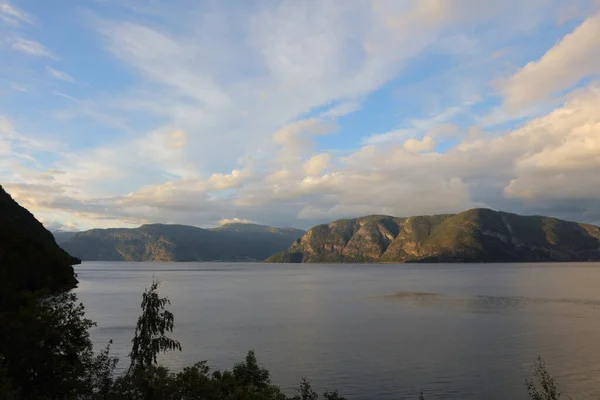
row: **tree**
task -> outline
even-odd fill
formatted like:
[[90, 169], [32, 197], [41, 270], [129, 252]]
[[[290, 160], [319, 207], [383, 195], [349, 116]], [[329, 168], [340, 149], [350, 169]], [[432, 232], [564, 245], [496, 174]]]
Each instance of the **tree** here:
[[231, 400], [285, 400], [285, 397], [278, 386], [272, 384], [270, 380], [270, 374], [268, 370], [260, 366], [253, 351], [249, 351], [244, 361], [239, 363], [235, 364], [231, 371], [227, 370], [223, 371], [215, 371], [213, 374], [213, 379], [218, 388], [221, 398]]
[[142, 313], [138, 319], [134, 337], [132, 341], [133, 345], [132, 350], [129, 356], [131, 362], [128, 373], [140, 369], [144, 369], [157, 363], [157, 355], [162, 352], [177, 350], [181, 351], [181, 346], [179, 342], [166, 336], [166, 332], [172, 332], [174, 325], [174, 315], [164, 307], [171, 302], [166, 297], [161, 298], [158, 293], [159, 280], [154, 279], [150, 288], [145, 290], [143, 294], [141, 303]]
[[12, 383], [5, 364], [4, 356], [0, 353], [0, 398], [6, 400], [13, 400], [17, 398], [17, 396], [12, 386]]
[[0, 312], [0, 354], [2, 354], [5, 378], [0, 380], [8, 382], [19, 398], [30, 399], [95, 399], [99, 393], [112, 384], [112, 373], [117, 360], [108, 355], [108, 349], [96, 357], [89, 335], [89, 329], [95, 324], [85, 317], [83, 304], [77, 302], [76, 294], [62, 293], [45, 297], [31, 297], [18, 308]]
[[325, 392], [324, 392], [323, 396], [325, 400], [346, 400], [345, 398], [339, 395], [338, 391], [329, 392], [327, 391]]
[[300, 384], [300, 388], [297, 391], [297, 395], [291, 399], [293, 400], [317, 400], [319, 396], [312, 388], [309, 381], [305, 378], [303, 378]]
[[526, 385], [529, 397], [532, 400], [558, 400], [561, 396], [557, 389], [555, 379], [547, 370], [545, 362], [541, 357], [538, 357], [534, 370], [534, 377], [537, 381], [537, 385], [533, 379], [526, 379]]

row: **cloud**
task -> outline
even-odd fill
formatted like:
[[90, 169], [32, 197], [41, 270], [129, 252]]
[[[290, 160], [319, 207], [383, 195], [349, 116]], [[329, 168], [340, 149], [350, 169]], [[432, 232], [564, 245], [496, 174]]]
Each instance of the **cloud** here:
[[456, 125], [446, 122], [464, 112], [473, 103], [469, 102], [464, 102], [458, 106], [449, 107], [439, 112], [430, 114], [426, 117], [422, 118], [409, 119], [405, 124], [406, 126], [398, 129], [378, 134], [374, 133], [363, 139], [362, 144], [371, 145], [378, 145], [386, 143], [402, 141], [408, 138], [414, 138], [421, 135], [441, 138], [445, 138], [455, 136], [459, 133]]
[[533, 102], [544, 100], [548, 96], [569, 88], [585, 77], [600, 74], [600, 21], [600, 13], [587, 19], [572, 32], [564, 37], [553, 47], [544, 54], [539, 60], [530, 62], [514, 74], [502, 85], [502, 89], [507, 107], [512, 110], [517, 110], [522, 107], [527, 107]]
[[57, 70], [47, 66], [46, 69], [47, 73], [53, 77], [60, 80], [71, 83], [75, 83], [75, 81], [73, 77], [66, 73], [62, 71]]
[[187, 141], [187, 133], [181, 130], [175, 130], [171, 135], [172, 142], [169, 145], [169, 147], [175, 149], [180, 148], [185, 146]]
[[433, 150], [436, 143], [434, 139], [429, 136], [425, 136], [420, 140], [412, 138], [408, 139], [404, 142], [403, 148], [407, 151], [416, 153], [429, 151]]
[[459, 132], [459, 127], [456, 125], [448, 123], [444, 123], [435, 126], [427, 131], [427, 135], [433, 137], [444, 138], [456, 136]]
[[344, 102], [336, 105], [332, 107], [322, 114], [325, 117], [335, 118], [344, 116], [355, 112], [359, 110], [361, 105], [360, 102], [354, 101], [347, 101], [349, 102]]
[[307, 175], [312, 176], [317, 176], [325, 170], [329, 165], [331, 158], [331, 154], [325, 153], [321, 153], [313, 156], [308, 160], [304, 163], [303, 168]]
[[60, 97], [73, 101], [77, 101], [77, 99], [72, 96], [66, 94], [58, 91], [52, 91], [51, 93], [55, 95], [56, 96]]
[[216, 173], [210, 176], [207, 182], [210, 188], [214, 189], [219, 190], [229, 189], [239, 187], [243, 184], [245, 178], [252, 176], [249, 170], [241, 170], [235, 169], [229, 174], [224, 174]]
[[248, 219], [233, 217], [235, 218], [225, 218], [218, 221], [219, 226], [230, 224], [253, 224], [257, 222]]
[[28, 91], [27, 88], [24, 87], [16, 83], [11, 83], [11, 85], [10, 85], [13, 90], [20, 92], [26, 92]]
[[[570, 200], [591, 200], [600, 195], [600, 188], [595, 182], [597, 173], [600, 169], [600, 117], [598, 113], [600, 106], [600, 88], [596, 87], [580, 93], [569, 101], [562, 108], [532, 122], [512, 135], [521, 138], [529, 149], [516, 160], [515, 167], [516, 175], [505, 188], [505, 194], [512, 198], [520, 198], [532, 202], [566, 203]], [[596, 205], [595, 210], [600, 210]]]
[[301, 120], [290, 123], [279, 129], [272, 135], [272, 141], [278, 146], [276, 163], [281, 167], [299, 164], [309, 155], [314, 146], [314, 136], [326, 135], [335, 131], [336, 127], [334, 122], [317, 118], [312, 118]]
[[41, 218], [40, 220], [46, 229], [55, 232], [59, 231], [66, 232], [76, 232], [81, 231], [76, 224], [70, 221], [63, 222]]
[[0, 21], [13, 26], [17, 26], [21, 24], [21, 23], [32, 24], [34, 23], [34, 18], [30, 15], [22, 10], [15, 7], [9, 3], [5, 1], [0, 2]]
[[[52, 179], [38, 177], [35, 185], [8, 185], [18, 199], [41, 215], [58, 212], [80, 213], [79, 219], [105, 224], [109, 221], [123, 221], [128, 224], [141, 223], [150, 215], [162, 222], [213, 225], [235, 213], [237, 218], [275, 225], [282, 223], [305, 227], [328, 220], [376, 213], [402, 216], [460, 211], [472, 207], [484, 206], [527, 213], [544, 211], [553, 215], [595, 221], [600, 221], [600, 209], [596, 200], [599, 196], [596, 173], [600, 168], [600, 88], [594, 86], [572, 94], [569, 101], [546, 115], [527, 122], [517, 128], [502, 135], [464, 134], [461, 143], [444, 153], [433, 150], [434, 138], [426, 137], [385, 146], [367, 145], [343, 157], [325, 153], [314, 153], [303, 162], [289, 164], [290, 169], [282, 169], [267, 158], [249, 175], [243, 166], [227, 174], [213, 174], [208, 179], [192, 178], [175, 180], [162, 184], [147, 185], [127, 195], [88, 197], [74, 197], [72, 191], [73, 173], [51, 174]], [[278, 130], [272, 137], [280, 145], [292, 143], [308, 129], [314, 132], [323, 132], [317, 121], [296, 123]], [[83, 171], [83, 176], [88, 177], [90, 171]]]
[[14, 134], [15, 130], [15, 126], [14, 125], [7, 117], [0, 114], [0, 133], [7, 134]]
[[[10, 120], [11, 136], [1, 136], [0, 177], [20, 200], [47, 221], [73, 221], [83, 227], [137, 225], [149, 221], [211, 226], [232, 217], [264, 223], [307, 227], [318, 222], [373, 213], [400, 215], [459, 211], [476, 205], [526, 212], [546, 211], [557, 216], [568, 215], [567, 209], [583, 210], [578, 219], [600, 220], [600, 210], [593, 204], [596, 139], [594, 88], [573, 92], [567, 104], [562, 97], [529, 120], [514, 121], [488, 84], [494, 78], [507, 75], [507, 66], [536, 51], [532, 42], [548, 32], [548, 15], [555, 21], [555, 0], [489, 2], [466, 0], [396, 2], [388, 1], [307, 2], [281, 1], [273, 8], [269, 2], [253, 2], [240, 9], [206, 2], [188, 3], [183, 11], [167, 2], [154, 1], [134, 14], [122, 10], [139, 4], [101, 0], [101, 7], [91, 7], [86, 19], [111, 59], [102, 61], [116, 85], [87, 86], [67, 108], [55, 110], [66, 102], [52, 102], [24, 124]], [[506, 99], [523, 87], [528, 105], [577, 84], [595, 61], [595, 55], [582, 56], [596, 40], [588, 33], [579, 40], [588, 49], [578, 50], [569, 36], [556, 46], [582, 63], [564, 62], [566, 71], [540, 92], [536, 77], [557, 75], [545, 55], [506, 81]], [[480, 117], [496, 110], [504, 111], [502, 131], [483, 131]], [[23, 39], [29, 54], [53, 56], [43, 45]], [[9, 79], [27, 83], [33, 97], [36, 89], [24, 74]], [[40, 138], [66, 143], [51, 151]], [[78, 82], [87, 82], [85, 69], [79, 69]], [[585, 21], [573, 34], [590, 29]], [[92, 132], [83, 141], [78, 138], [90, 127]], [[49, 124], [45, 114], [60, 116]], [[29, 132], [14, 132], [26, 126]]]
[[378, 134], [372, 134], [366, 137], [362, 141], [362, 145], [379, 145], [388, 142], [392, 142], [400, 140], [404, 140], [408, 137], [413, 136], [417, 133], [415, 129], [398, 129], [387, 132]]
[[23, 53], [35, 56], [45, 57], [52, 58], [56, 58], [51, 51], [44, 46], [38, 42], [19, 37], [13, 40], [12, 45], [13, 49]]

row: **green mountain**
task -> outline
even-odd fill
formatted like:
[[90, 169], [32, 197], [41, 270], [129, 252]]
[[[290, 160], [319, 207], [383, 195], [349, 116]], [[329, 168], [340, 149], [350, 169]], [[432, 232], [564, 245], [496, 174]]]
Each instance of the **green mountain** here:
[[57, 245], [54, 238], [32, 214], [13, 200], [9, 194], [0, 185], [0, 294], [4, 294], [25, 291], [36, 291], [44, 289], [55, 291], [74, 287], [77, 283], [72, 265], [81, 261], [69, 255]]
[[295, 240], [303, 235], [305, 231], [289, 228], [276, 228], [260, 225], [235, 223], [212, 229], [205, 229], [183, 225], [150, 224], [131, 229], [124, 228], [108, 229], [94, 229], [69, 235], [57, 234], [60, 246], [70, 253], [86, 261], [102, 260], [109, 261], [260, 261], [272, 254], [288, 247]]
[[339, 220], [328, 224], [319, 225], [311, 229], [288, 249], [270, 257], [267, 262], [321, 263], [334, 262], [522, 262], [549, 261], [600, 261], [600, 227], [540, 216], [524, 216], [485, 209], [473, 209], [457, 214], [438, 215], [401, 218], [374, 215], [360, 218]]

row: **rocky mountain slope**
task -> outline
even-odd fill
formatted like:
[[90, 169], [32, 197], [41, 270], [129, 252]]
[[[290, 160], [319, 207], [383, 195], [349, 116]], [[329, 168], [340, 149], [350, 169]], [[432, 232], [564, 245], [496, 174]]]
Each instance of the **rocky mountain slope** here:
[[16, 203], [6, 191], [0, 185], [0, 292], [5, 295], [9, 292], [26, 291], [37, 291], [43, 289], [54, 291], [71, 288], [75, 286], [77, 282], [72, 265], [79, 263], [79, 260], [69, 255], [57, 245], [54, 238], [30, 212]]
[[306, 231], [290, 228], [276, 228], [252, 224], [229, 224], [213, 229], [205, 229], [183, 225], [150, 224], [131, 229], [124, 228], [108, 229], [94, 229], [69, 235], [57, 234], [60, 246], [70, 253], [86, 261], [102, 260], [109, 261], [261, 261], [270, 255], [286, 248]]
[[540, 216], [524, 216], [485, 209], [473, 209], [457, 214], [422, 216], [403, 218], [376, 215], [353, 219], [340, 220], [327, 224], [319, 225], [311, 229], [288, 249], [269, 258], [267, 262], [305, 262], [316, 263], [339, 262], [522, 262], [547, 261], [600, 261], [600, 227]]

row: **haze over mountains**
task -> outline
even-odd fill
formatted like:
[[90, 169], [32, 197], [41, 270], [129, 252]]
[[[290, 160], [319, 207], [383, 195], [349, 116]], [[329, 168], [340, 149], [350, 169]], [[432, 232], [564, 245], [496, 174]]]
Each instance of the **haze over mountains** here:
[[373, 215], [354, 219], [345, 219], [315, 226], [307, 232], [292, 228], [275, 228], [263, 225], [234, 223], [210, 229], [181, 225], [149, 224], [134, 228], [96, 229], [80, 232], [56, 232], [54, 237], [26, 209], [20, 206], [0, 187], [0, 277], [4, 282], [19, 281], [18, 287], [57, 287], [75, 285], [72, 266], [81, 260], [126, 261], [250, 261], [327, 263], [332, 262], [525, 262], [548, 261], [600, 261], [600, 227], [541, 216], [525, 216], [486, 209], [472, 209], [461, 213], [407, 217], [397, 217]]
[[217, 228], [205, 229], [183, 225], [149, 224], [136, 228], [94, 229], [82, 232], [54, 232], [56, 240], [63, 249], [85, 261], [259, 261], [290, 263], [307, 262], [311, 263], [436, 262], [526, 262], [549, 261], [585, 261], [600, 260], [600, 228], [592, 225], [539, 216], [525, 216], [486, 209], [472, 209], [461, 213], [406, 217], [397, 217], [374, 215], [351, 219], [345, 219], [315, 226], [307, 232], [292, 228], [275, 228], [263, 225], [239, 223], [227, 224]]
[[303, 235], [305, 231], [292, 228], [275, 228], [264, 225], [232, 223], [217, 228], [207, 229], [184, 225], [150, 224], [131, 229], [124, 228], [104, 229], [96, 229], [80, 232], [55, 232], [55, 238], [63, 249], [85, 261], [195, 261], [261, 261], [275, 253], [284, 250], [295, 240]]
[[560, 220], [555, 218], [536, 216], [525, 216], [486, 209], [472, 209], [461, 213], [400, 218], [375, 215], [352, 219], [344, 219], [314, 227], [288, 249], [269, 258], [269, 262], [307, 262], [314, 263], [337, 262], [530, 262], [545, 261], [600, 261], [600, 228], [591, 225]]

